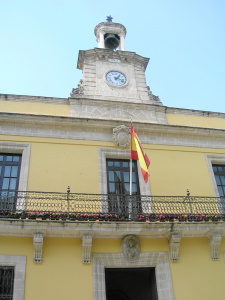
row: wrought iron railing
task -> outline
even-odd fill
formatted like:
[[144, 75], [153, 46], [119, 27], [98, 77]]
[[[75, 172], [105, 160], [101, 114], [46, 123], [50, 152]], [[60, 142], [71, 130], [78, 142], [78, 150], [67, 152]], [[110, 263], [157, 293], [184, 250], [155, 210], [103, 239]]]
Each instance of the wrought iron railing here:
[[188, 195], [184, 197], [180, 196], [138, 196], [106, 194], [96, 194], [70, 193], [69, 188], [67, 193], [43, 192], [21, 191], [0, 191], [0, 210], [1, 214], [24, 214], [28, 215], [35, 214], [39, 215], [48, 214], [59, 214], [63, 215], [67, 218], [72, 215], [92, 215], [112, 215], [131, 220], [136, 220], [151, 215], [162, 215], [166, 216], [175, 215], [217, 215], [223, 216], [225, 212], [225, 199], [221, 197], [196, 197]]

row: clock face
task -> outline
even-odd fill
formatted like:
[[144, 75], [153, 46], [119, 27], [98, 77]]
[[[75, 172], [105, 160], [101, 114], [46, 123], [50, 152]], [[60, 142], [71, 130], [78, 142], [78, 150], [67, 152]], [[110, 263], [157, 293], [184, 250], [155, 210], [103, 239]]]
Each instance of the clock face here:
[[106, 80], [112, 85], [117, 86], [121, 86], [125, 85], [127, 81], [125, 75], [124, 75], [121, 73], [117, 71], [111, 71], [106, 74]]

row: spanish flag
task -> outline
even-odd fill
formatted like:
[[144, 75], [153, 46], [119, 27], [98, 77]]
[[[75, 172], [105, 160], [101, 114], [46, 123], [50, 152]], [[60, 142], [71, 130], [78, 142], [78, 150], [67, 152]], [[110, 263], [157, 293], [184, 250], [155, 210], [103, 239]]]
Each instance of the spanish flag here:
[[150, 162], [137, 136], [131, 122], [131, 149], [130, 158], [133, 160], [139, 160], [139, 162], [142, 173], [145, 183], [147, 183], [149, 177], [148, 168], [150, 164]]

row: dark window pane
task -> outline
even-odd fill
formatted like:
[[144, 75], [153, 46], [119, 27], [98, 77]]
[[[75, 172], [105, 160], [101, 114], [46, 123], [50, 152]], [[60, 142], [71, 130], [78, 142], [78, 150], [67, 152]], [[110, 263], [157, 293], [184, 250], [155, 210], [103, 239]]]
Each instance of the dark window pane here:
[[113, 166], [113, 161], [108, 161], [107, 164], [110, 168], [111, 167]]
[[118, 161], [114, 161], [114, 166], [116, 167], [120, 167], [120, 162]]
[[12, 166], [11, 177], [17, 177], [18, 173], [18, 166]]
[[3, 191], [4, 189], [8, 190], [9, 186], [9, 178], [4, 178], [3, 181], [2, 187]]
[[136, 182], [136, 173], [134, 172], [132, 172], [132, 181], [133, 183]]
[[125, 183], [124, 187], [125, 185], [125, 193], [128, 194], [130, 193], [130, 184], [129, 183]]
[[109, 193], [115, 193], [115, 184], [113, 183], [109, 183]]
[[5, 166], [4, 177], [10, 177], [11, 170], [11, 166]]
[[15, 178], [11, 178], [10, 181], [9, 189], [11, 190], [15, 190], [16, 189], [16, 185], [17, 179]]
[[132, 186], [132, 193], [135, 193], [136, 195], [137, 191], [137, 185], [133, 183]]
[[219, 195], [222, 196], [224, 196], [225, 194], [224, 194], [222, 186], [218, 186]]
[[130, 176], [129, 172], [124, 172], [124, 182], [129, 182], [130, 181], [129, 176], [130, 178], [129, 174]]
[[13, 156], [13, 162], [19, 162], [19, 158], [21, 157], [17, 156]]
[[222, 175], [221, 177], [221, 181], [222, 185], [224, 185], [225, 187], [225, 175]]
[[123, 167], [127, 168], [128, 166], [129, 168], [129, 162], [123, 162]]
[[3, 161], [3, 155], [0, 155], [0, 161]]
[[115, 171], [110, 171], [108, 172], [109, 176], [109, 181], [115, 181], [114, 172]]
[[121, 172], [120, 171], [116, 171], [115, 174], [115, 181], [121, 181]]
[[0, 166], [0, 175], [1, 177], [2, 166]]
[[213, 171], [217, 171], [217, 167], [215, 166], [213, 166]]
[[223, 171], [223, 167], [219, 166], [218, 167], [218, 171], [221, 172]]
[[221, 184], [220, 179], [220, 178], [217, 174], [215, 177], [217, 185], [220, 185]]
[[6, 156], [6, 160], [7, 162], [11, 162], [12, 160], [12, 156]]

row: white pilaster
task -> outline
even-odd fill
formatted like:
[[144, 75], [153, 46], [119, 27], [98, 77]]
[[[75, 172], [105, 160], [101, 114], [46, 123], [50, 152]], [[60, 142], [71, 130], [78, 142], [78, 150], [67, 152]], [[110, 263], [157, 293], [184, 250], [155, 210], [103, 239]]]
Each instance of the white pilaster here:
[[124, 51], [125, 51], [125, 44], [124, 40], [125, 40], [124, 36], [120, 36], [120, 39], [119, 50]]
[[105, 33], [101, 32], [99, 34], [99, 43], [98, 44], [99, 48], [105, 48], [104, 45], [104, 34]]

